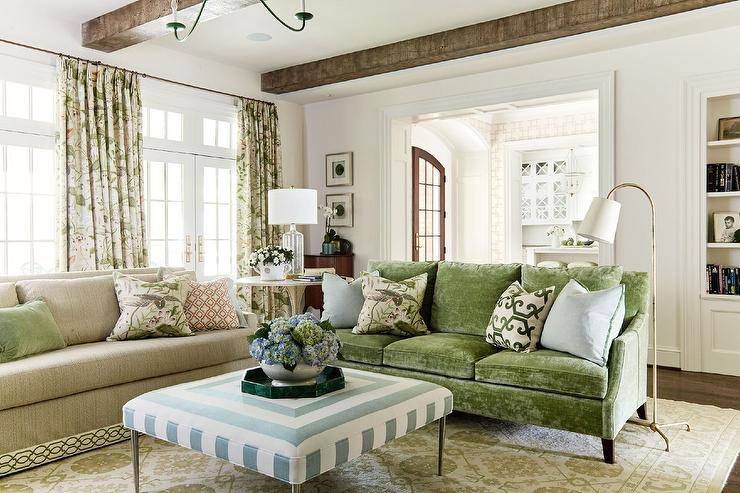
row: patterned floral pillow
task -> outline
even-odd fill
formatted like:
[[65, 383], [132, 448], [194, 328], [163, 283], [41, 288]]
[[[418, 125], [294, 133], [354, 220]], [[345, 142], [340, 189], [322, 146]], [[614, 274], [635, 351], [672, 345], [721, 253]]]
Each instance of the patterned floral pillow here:
[[366, 334], [389, 333], [406, 336], [423, 335], [428, 333], [426, 325], [419, 312], [422, 304], [427, 283], [427, 273], [398, 282], [391, 281], [382, 277], [368, 276], [362, 278], [362, 289], [365, 300], [358, 319], [358, 324], [352, 331], [357, 334]]
[[495, 346], [521, 352], [531, 352], [536, 350], [544, 326], [545, 320], [551, 308], [555, 298], [555, 286], [548, 287], [531, 293], [526, 292], [518, 282], [514, 282], [506, 289], [497, 302], [486, 330], [486, 341]]
[[142, 281], [114, 271], [113, 276], [115, 289], [121, 314], [111, 334], [107, 339], [113, 341], [139, 339], [154, 337], [186, 336], [192, 334], [187, 322], [183, 301], [187, 298], [188, 282], [187, 278], [177, 278], [156, 282]]
[[227, 277], [203, 282], [190, 281], [188, 294], [185, 303], [185, 310], [188, 323], [191, 329], [197, 331], [238, 328], [240, 324], [237, 312], [237, 308], [232, 301], [230, 281]]

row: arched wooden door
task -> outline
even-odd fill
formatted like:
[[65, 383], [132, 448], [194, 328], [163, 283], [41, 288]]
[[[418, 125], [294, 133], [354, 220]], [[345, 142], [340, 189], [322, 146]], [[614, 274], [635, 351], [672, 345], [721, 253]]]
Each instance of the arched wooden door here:
[[445, 187], [446, 179], [444, 167], [432, 154], [418, 147], [412, 147], [412, 245], [412, 260], [417, 261], [435, 261], [444, 260], [446, 251], [445, 246]]

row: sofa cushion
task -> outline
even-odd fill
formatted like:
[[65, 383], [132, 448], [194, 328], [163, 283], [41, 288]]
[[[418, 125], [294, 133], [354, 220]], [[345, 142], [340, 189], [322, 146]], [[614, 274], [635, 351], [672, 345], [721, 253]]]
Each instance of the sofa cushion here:
[[521, 264], [473, 264], [446, 262], [440, 262], [438, 269], [432, 311], [432, 328], [442, 332], [458, 333], [484, 336], [495, 305], [503, 292], [515, 281], [520, 281]]
[[525, 264], [522, 268], [522, 287], [529, 292], [553, 286], [557, 289], [555, 291], [556, 297], [570, 280], [574, 279], [590, 291], [598, 291], [614, 287], [620, 284], [623, 274], [623, 268], [619, 266], [556, 268], [537, 267]]
[[61, 397], [90, 390], [216, 365], [241, 359], [249, 358], [247, 337], [250, 332], [245, 328], [225, 331], [201, 332], [192, 337], [182, 338], [168, 338], [113, 342], [99, 342], [77, 345], [11, 362], [0, 364], [0, 410]]
[[542, 349], [531, 353], [520, 353], [505, 350], [492, 355], [478, 361], [475, 366], [475, 379], [484, 382], [506, 385], [599, 399], [605, 398], [607, 388], [607, 369], [596, 364], [568, 354], [546, 349]]
[[622, 329], [627, 327], [637, 313], [643, 312], [647, 312], [650, 301], [650, 280], [648, 274], [644, 272], [624, 272], [621, 281], [625, 286], [625, 315]]
[[111, 275], [100, 276], [71, 279], [44, 279], [22, 280], [16, 282], [16, 289], [19, 301], [23, 304], [38, 298], [43, 298], [51, 312], [67, 345], [103, 341], [110, 333], [120, 315]]
[[397, 282], [411, 278], [419, 275], [425, 273], [427, 274], [427, 284], [423, 303], [420, 312], [424, 320], [428, 327], [430, 326], [435, 281], [437, 276], [438, 262], [420, 262], [398, 261], [378, 261], [370, 260], [368, 266], [368, 271], [378, 271], [380, 276], [386, 279]]
[[354, 334], [351, 329], [341, 329], [336, 331], [337, 336], [341, 342], [340, 355], [345, 360], [375, 365], [383, 365], [383, 349], [391, 343], [401, 340], [402, 337], [389, 334], [364, 334], [362, 335]]
[[23, 305], [17, 305], [12, 307], [0, 308], [0, 364], [48, 351], [56, 350], [66, 347], [63, 338], [46, 303], [42, 300], [35, 300]]
[[415, 337], [394, 342], [383, 349], [383, 363], [388, 366], [444, 375], [451, 377], [473, 379], [475, 362], [494, 353], [498, 350], [486, 342], [484, 337], [471, 335], [448, 333], [434, 333], [428, 335]]
[[0, 283], [0, 308], [12, 307], [20, 303], [17, 296], [15, 282], [7, 282], [5, 283]]

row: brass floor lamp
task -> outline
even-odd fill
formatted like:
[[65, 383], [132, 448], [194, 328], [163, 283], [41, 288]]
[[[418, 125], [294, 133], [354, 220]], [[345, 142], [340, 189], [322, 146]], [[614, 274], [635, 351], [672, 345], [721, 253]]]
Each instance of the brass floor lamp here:
[[656, 308], [657, 276], [656, 235], [656, 224], [655, 205], [652, 197], [646, 189], [636, 183], [623, 183], [616, 186], [608, 193], [606, 198], [598, 197], [594, 198], [585, 217], [578, 229], [578, 234], [584, 237], [608, 244], [613, 244], [620, 215], [621, 204], [612, 199], [616, 191], [625, 188], [633, 188], [642, 192], [648, 200], [651, 208], [652, 293], [651, 298], [651, 317], [653, 340], [653, 393], [652, 419], [633, 419], [629, 421], [646, 427], [662, 436], [666, 444], [666, 451], [669, 451], [669, 438], [663, 430], [670, 427], [683, 426], [690, 432], [690, 426], [688, 422], [665, 423], [659, 423], [658, 419], [657, 376], [657, 331]]

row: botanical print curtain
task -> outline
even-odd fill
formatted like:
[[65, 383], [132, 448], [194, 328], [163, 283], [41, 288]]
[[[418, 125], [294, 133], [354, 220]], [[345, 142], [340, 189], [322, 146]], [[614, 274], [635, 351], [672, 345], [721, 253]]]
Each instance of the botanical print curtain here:
[[[281, 239], [282, 227], [268, 224], [267, 207], [267, 190], [282, 187], [282, 170], [277, 108], [273, 103], [240, 98], [238, 102], [238, 141], [236, 165], [237, 172], [237, 268], [239, 277], [255, 275], [248, 263], [250, 252], [269, 245], [280, 245]], [[288, 295], [283, 290], [266, 289], [241, 289], [239, 295], [251, 311], [267, 319], [287, 314], [289, 309]]]
[[58, 268], [63, 271], [69, 271], [145, 267], [148, 263], [145, 238], [143, 167], [143, 149], [141, 129], [141, 105], [139, 76], [130, 72], [90, 62], [60, 56], [58, 63], [57, 91], [59, 127], [58, 152], [59, 207], [58, 211], [59, 245]]

